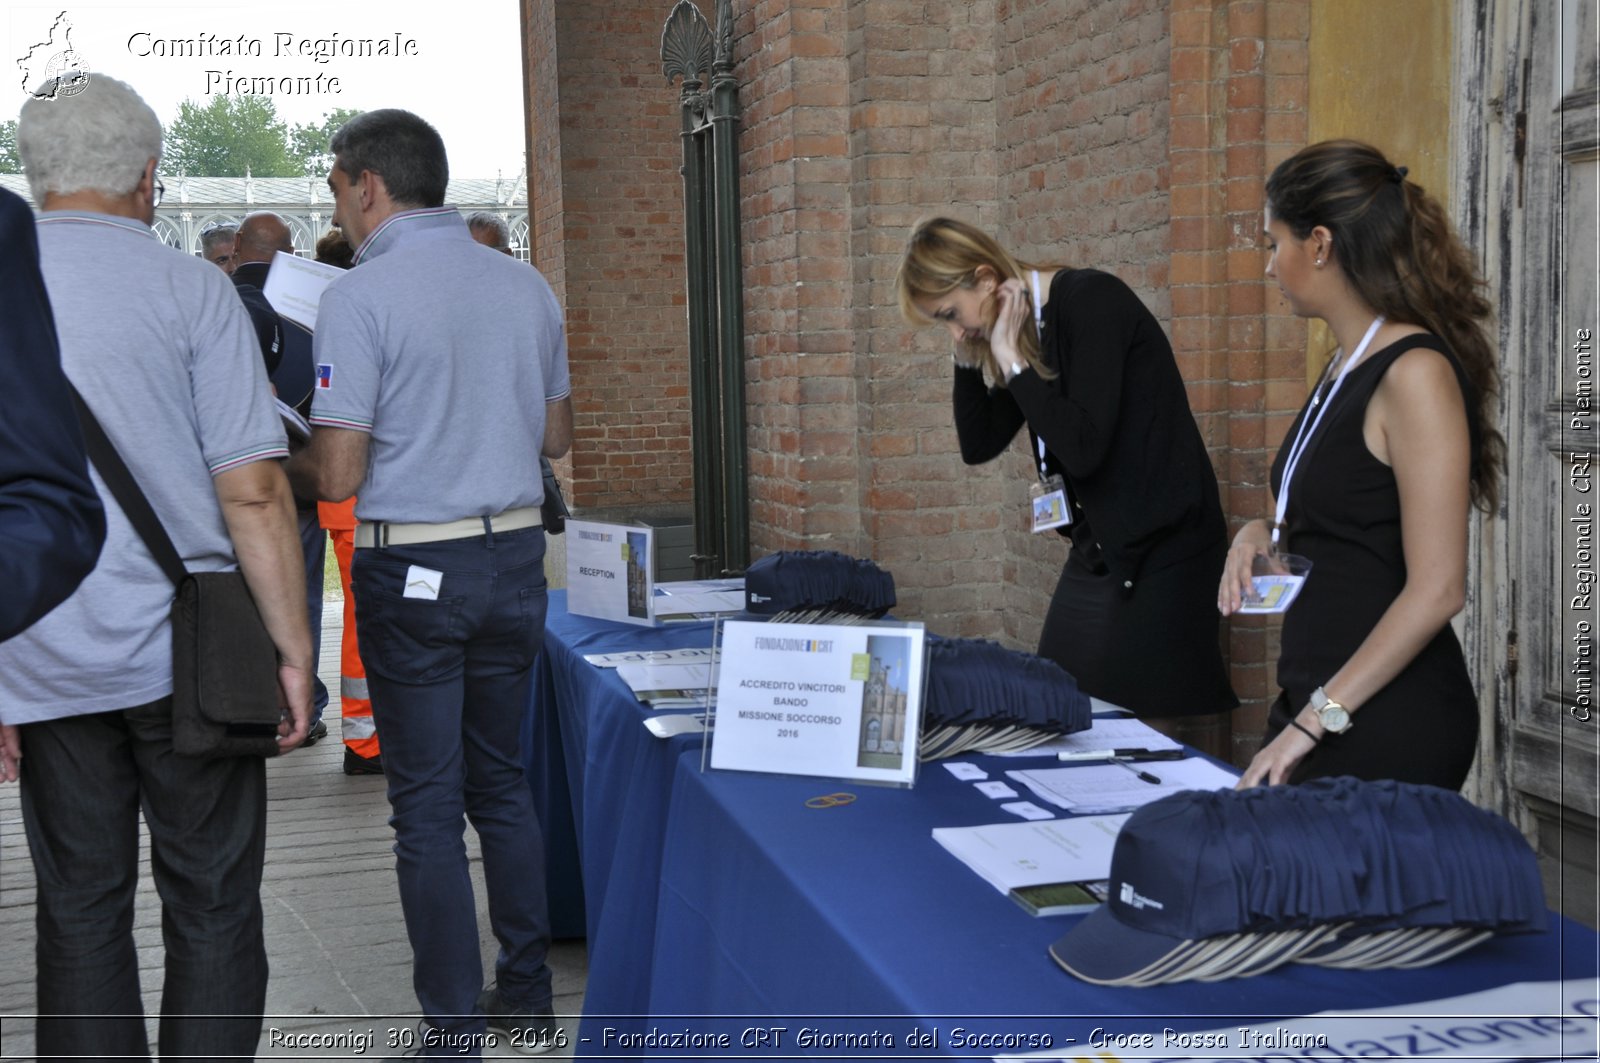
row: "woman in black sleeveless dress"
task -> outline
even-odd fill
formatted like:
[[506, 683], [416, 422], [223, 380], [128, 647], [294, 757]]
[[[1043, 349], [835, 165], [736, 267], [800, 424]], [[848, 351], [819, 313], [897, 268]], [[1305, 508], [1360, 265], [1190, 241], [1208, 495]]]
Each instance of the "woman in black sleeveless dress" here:
[[1239, 609], [1255, 557], [1284, 550], [1314, 563], [1301, 593], [1285, 615], [1278, 675], [1282, 692], [1272, 708], [1268, 733], [1241, 786], [1339, 775], [1421, 782], [1458, 790], [1471, 766], [1477, 738], [1478, 707], [1461, 649], [1449, 622], [1464, 602], [1470, 507], [1493, 508], [1504, 444], [1491, 419], [1498, 378], [1485, 324], [1491, 312], [1471, 258], [1437, 203], [1373, 148], [1348, 140], [1310, 146], [1277, 167], [1268, 183], [1265, 230], [1273, 251], [1267, 268], [1297, 315], [1324, 319], [1341, 345], [1293, 426], [1271, 470], [1276, 522], [1252, 521], [1235, 536], [1221, 582], [1218, 605], [1225, 616]]

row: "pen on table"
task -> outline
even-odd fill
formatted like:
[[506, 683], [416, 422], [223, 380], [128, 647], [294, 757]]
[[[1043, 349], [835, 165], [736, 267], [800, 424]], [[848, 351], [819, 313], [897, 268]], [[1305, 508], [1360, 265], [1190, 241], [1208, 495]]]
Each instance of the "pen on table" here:
[[1059, 761], [1104, 760], [1115, 758], [1123, 758], [1135, 760], [1156, 760], [1181, 759], [1186, 755], [1182, 749], [1162, 750], [1153, 750], [1141, 748], [1112, 749], [1077, 751], [1062, 751], [1057, 754]]
[[1135, 767], [1126, 760], [1121, 758], [1113, 757], [1111, 762], [1123, 767], [1136, 775], [1142, 780], [1152, 784], [1161, 784], [1161, 779], [1153, 774]]

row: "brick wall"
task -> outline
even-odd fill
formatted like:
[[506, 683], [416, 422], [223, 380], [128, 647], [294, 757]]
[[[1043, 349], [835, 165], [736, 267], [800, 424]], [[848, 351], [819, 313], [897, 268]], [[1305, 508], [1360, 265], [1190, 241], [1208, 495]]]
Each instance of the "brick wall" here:
[[862, 405], [860, 421], [864, 519], [872, 556], [896, 575], [904, 615], [920, 617], [934, 631], [950, 635], [995, 635], [1004, 618], [1001, 483], [997, 477], [964, 467], [959, 457], [949, 406], [951, 368], [949, 341], [939, 332], [912, 329], [900, 316], [892, 286], [906, 236], [919, 217], [950, 212], [991, 227], [998, 223], [993, 35], [996, 4], [985, 0], [965, 4], [921, 5], [894, 0], [853, 3], [850, 60], [853, 274], [850, 294]]
[[858, 405], [851, 347], [848, 225], [851, 177], [846, 157], [849, 116], [847, 111], [844, 4], [763, 0], [740, 8], [735, 51], [739, 58], [746, 327], [748, 437], [752, 556], [805, 546], [863, 553], [855, 431]]
[[[873, 558], [896, 574], [901, 614], [944, 634], [983, 635], [1031, 649], [1065, 552], [1061, 541], [1028, 534], [1024, 520], [1031, 465], [1023, 443], [986, 467], [961, 465], [949, 413], [949, 339], [905, 324], [894, 302], [893, 276], [908, 228], [926, 214], [951, 213], [988, 228], [1026, 259], [1107, 269], [1127, 280], [1168, 328], [1234, 525], [1265, 512], [1265, 467], [1304, 391], [1304, 331], [1263, 284], [1259, 231], [1261, 189], [1268, 167], [1304, 142], [1307, 0], [985, 0], [939, 5], [912, 0], [738, 0], [733, 41], [743, 114], [740, 131], [752, 552], [825, 547]], [[643, 474], [634, 491], [641, 503], [688, 500], [676, 93], [648, 87], [667, 3], [612, 5], [598, 21], [587, 5], [528, 0], [553, 12], [559, 101], [535, 102], [559, 127], [559, 161], [539, 175], [562, 186], [549, 228], [561, 242], [581, 415], [575, 465], [580, 502], [612, 497], [618, 485], [592, 482], [621, 468]], [[1242, 744], [1254, 744], [1271, 679], [1272, 633], [1259, 620], [1229, 625], [1235, 683], [1248, 703], [1235, 728]], [[636, 448], [636, 432], [670, 433], [667, 449]], [[654, 342], [624, 340], [649, 317]], [[539, 210], [540, 256], [545, 258], [545, 211]]]
[[661, 76], [660, 35], [667, 8], [660, 3], [631, 0], [603, 5], [528, 0], [529, 78], [535, 89], [529, 112], [535, 141], [532, 195], [537, 263], [556, 286], [566, 311], [575, 418], [569, 500], [582, 507], [683, 505], [691, 500], [688, 384], [678, 94]]
[[[1015, 0], [1003, 6], [997, 37], [1001, 239], [1023, 257], [1041, 264], [1101, 268], [1126, 280], [1163, 322], [1167, 315], [1168, 172], [1167, 167], [1167, 5], [1161, 0]], [[1033, 647], [1060, 570], [1065, 546], [1056, 536], [1032, 535], [1023, 520], [1034, 470], [1025, 435], [989, 474], [1004, 476], [1004, 548], [1007, 558], [1005, 636], [1019, 646]]]
[[949, 343], [938, 331], [911, 329], [898, 315], [891, 284], [906, 233], [920, 216], [949, 212], [988, 227], [1017, 249], [1053, 261], [1091, 261], [1124, 275], [1165, 313], [1165, 14], [1155, 0], [1065, 5], [1052, 1], [931, 5], [895, 0], [822, 0], [808, 4], [755, 3], [739, 24], [747, 111], [744, 135], [753, 517], [756, 552], [793, 546], [833, 547], [875, 558], [898, 577], [902, 612], [949, 634], [1000, 636], [1031, 647], [1062, 560], [1063, 543], [1024, 531], [1029, 463], [1021, 448], [988, 466], [969, 470], [959, 461], [949, 411]]
[[[1307, 0], [1176, 0], [1171, 14], [1171, 335], [1219, 479], [1232, 531], [1251, 519], [1270, 516], [1268, 474], [1271, 460], [1305, 394], [1304, 325], [1290, 314], [1262, 277], [1266, 256], [1260, 239], [1264, 182], [1272, 166], [1304, 144], [1306, 127], [1306, 63], [1309, 10]], [[1233, 757], [1242, 764], [1253, 753], [1275, 685], [1278, 625], [1261, 618], [1234, 618], [1225, 629], [1233, 684], [1244, 705], [1232, 718]]]

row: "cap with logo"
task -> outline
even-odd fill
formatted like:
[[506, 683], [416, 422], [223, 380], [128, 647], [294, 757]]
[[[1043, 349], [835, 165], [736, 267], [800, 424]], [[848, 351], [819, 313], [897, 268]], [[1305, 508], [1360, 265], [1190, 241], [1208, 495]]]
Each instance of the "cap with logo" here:
[[747, 611], [754, 614], [771, 615], [806, 610], [815, 610], [859, 616], [880, 617], [896, 603], [893, 577], [870, 560], [857, 559], [836, 551], [779, 551], [750, 564], [745, 575]]
[[1049, 948], [1053, 959], [1070, 974], [1097, 984], [1143, 986], [1186, 980], [1215, 980], [1259, 974], [1289, 961], [1350, 968], [1417, 967], [1439, 962], [1497, 933], [1542, 931], [1546, 926], [1542, 888], [1535, 856], [1519, 832], [1501, 817], [1476, 807], [1454, 792], [1417, 784], [1339, 778], [1241, 791], [1183, 792], [1146, 805], [1128, 818], [1112, 851], [1110, 899]]

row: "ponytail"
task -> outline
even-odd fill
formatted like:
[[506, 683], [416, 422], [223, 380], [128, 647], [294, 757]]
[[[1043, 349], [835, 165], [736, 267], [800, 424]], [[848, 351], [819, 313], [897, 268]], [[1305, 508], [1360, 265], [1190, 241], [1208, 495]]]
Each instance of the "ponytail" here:
[[1340, 266], [1361, 300], [1391, 320], [1420, 325], [1442, 338], [1458, 360], [1470, 385], [1467, 410], [1471, 439], [1471, 488], [1473, 502], [1488, 513], [1497, 506], [1506, 444], [1496, 425], [1499, 373], [1488, 327], [1493, 311], [1473, 258], [1454, 231], [1442, 206], [1373, 147], [1344, 139], [1311, 145], [1277, 166], [1267, 183], [1267, 198], [1272, 214], [1303, 240], [1318, 225], [1329, 229]]
[[1469, 251], [1455, 233], [1442, 206], [1420, 186], [1406, 180], [1402, 186], [1410, 230], [1410, 255], [1399, 262], [1404, 304], [1414, 310], [1417, 322], [1443, 338], [1462, 366], [1471, 387], [1471, 397], [1477, 408], [1468, 412], [1475, 422], [1473, 465], [1473, 501], [1487, 512], [1497, 505], [1505, 451], [1505, 439], [1495, 426], [1500, 378], [1487, 326], [1493, 313], [1484, 282]]

